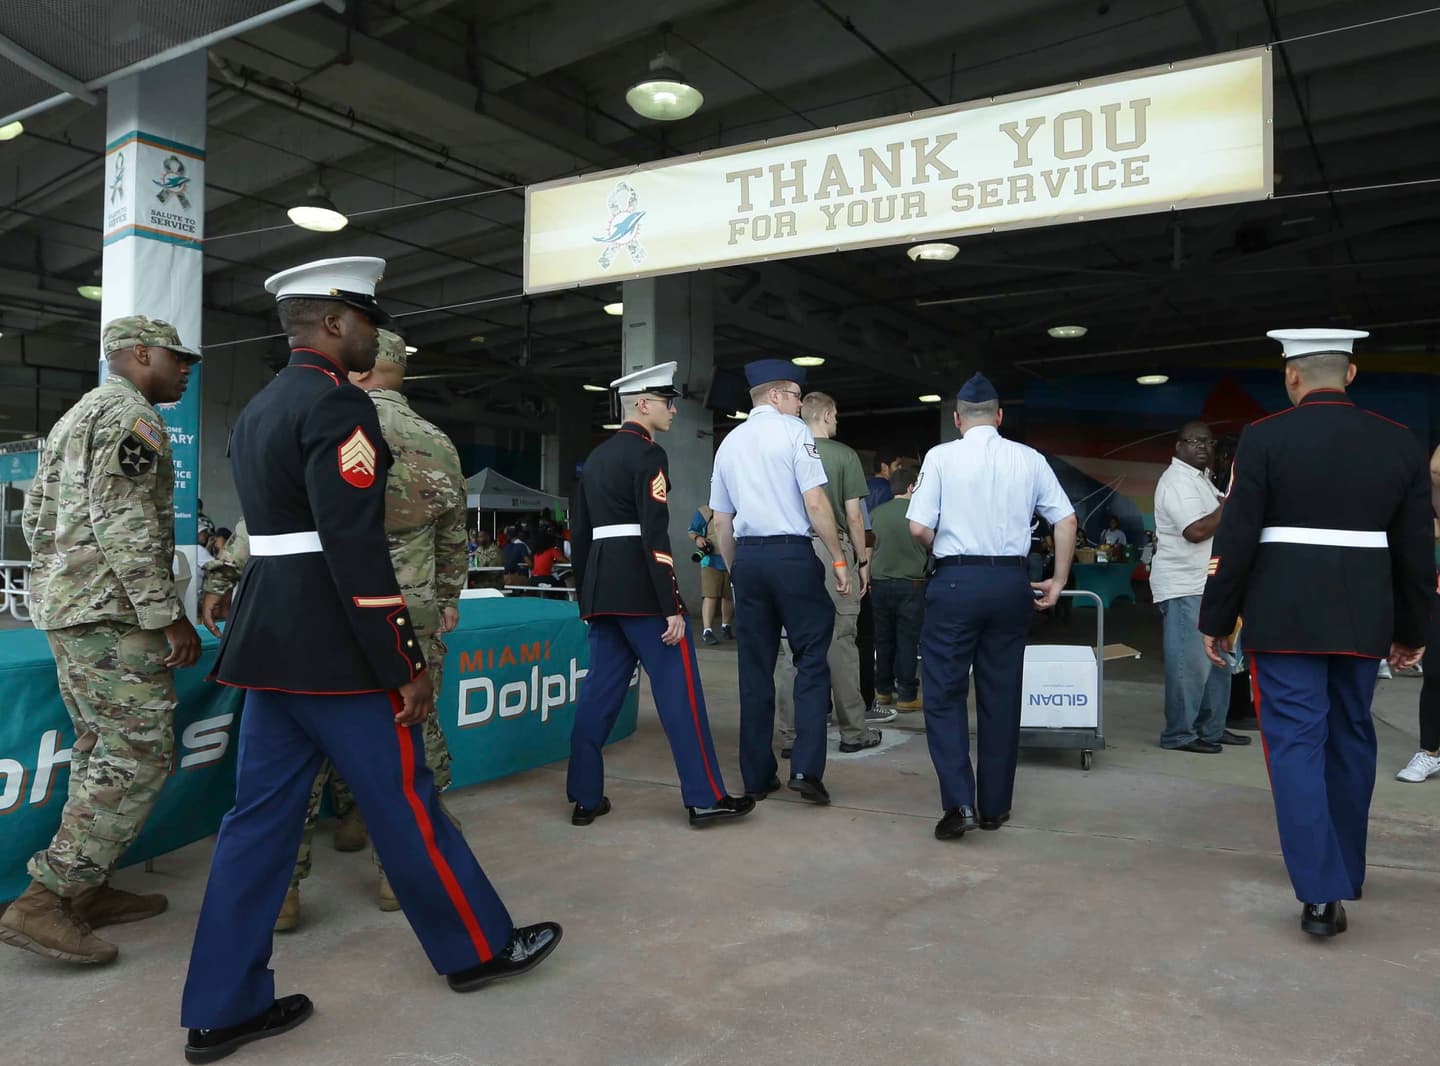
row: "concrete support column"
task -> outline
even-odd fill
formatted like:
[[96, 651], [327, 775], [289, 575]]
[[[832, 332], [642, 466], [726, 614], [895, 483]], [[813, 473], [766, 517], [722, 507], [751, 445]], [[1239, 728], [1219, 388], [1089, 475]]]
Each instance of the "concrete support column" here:
[[[108, 89], [103, 213], [102, 322], [136, 313], [174, 323], [184, 344], [193, 348], [201, 345], [207, 59], [202, 50], [114, 82]], [[168, 429], [175, 466], [175, 541], [194, 572], [199, 487], [202, 365], [192, 369], [187, 393], [179, 403], [160, 409]], [[192, 578], [186, 591], [187, 607], [193, 616], [197, 581]], [[101, 376], [106, 366], [101, 352]]]
[[544, 491], [568, 498], [572, 495], [575, 482], [575, 466], [585, 459], [591, 446], [591, 424], [596, 395], [603, 401], [603, 394], [588, 393], [575, 386], [572, 391], [566, 391], [552, 398], [555, 431], [544, 435], [542, 443], [543, 462], [541, 487]]
[[713, 371], [713, 279], [706, 271], [623, 282], [623, 340], [621, 375], [671, 360], [678, 361], [676, 384], [684, 394], [676, 403], [676, 415], [670, 432], [658, 438], [668, 455], [672, 487], [669, 498], [670, 537], [681, 594], [693, 611], [699, 612], [699, 566], [690, 562], [691, 547], [687, 532], [697, 506], [708, 501], [714, 453], [713, 413], [703, 405]]

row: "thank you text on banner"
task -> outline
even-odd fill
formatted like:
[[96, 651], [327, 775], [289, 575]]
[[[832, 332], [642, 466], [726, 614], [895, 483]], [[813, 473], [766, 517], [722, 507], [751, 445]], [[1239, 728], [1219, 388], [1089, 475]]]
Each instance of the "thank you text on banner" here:
[[1269, 50], [1256, 49], [1029, 93], [982, 101], [527, 188], [524, 286], [531, 292], [820, 252], [1264, 198], [1272, 192], [1271, 64]]

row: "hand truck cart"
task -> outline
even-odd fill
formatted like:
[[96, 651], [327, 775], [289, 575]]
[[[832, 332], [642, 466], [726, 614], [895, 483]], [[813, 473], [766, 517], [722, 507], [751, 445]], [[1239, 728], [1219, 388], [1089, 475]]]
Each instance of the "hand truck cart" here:
[[1082, 645], [1027, 645], [1022, 688], [1021, 725], [1021, 747], [1079, 750], [1081, 767], [1085, 772], [1092, 768], [1094, 751], [1105, 749], [1103, 702], [1104, 664], [1104, 603], [1097, 593], [1087, 590], [1065, 590], [1060, 593], [1065, 597], [1087, 597], [1095, 602], [1096, 640], [1093, 648]]

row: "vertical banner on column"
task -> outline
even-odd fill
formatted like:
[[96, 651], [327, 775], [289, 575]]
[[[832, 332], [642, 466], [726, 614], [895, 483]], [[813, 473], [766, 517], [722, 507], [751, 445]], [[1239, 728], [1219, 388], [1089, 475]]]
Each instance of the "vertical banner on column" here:
[[[198, 349], [202, 342], [202, 310], [205, 138], [205, 60], [203, 51], [123, 79], [109, 88], [106, 144], [102, 321], [136, 313], [173, 323], [185, 345]], [[187, 392], [179, 403], [159, 408], [168, 428], [175, 468], [175, 542], [195, 572], [200, 454], [202, 364], [192, 368]], [[192, 579], [186, 592], [187, 606], [193, 611], [196, 580]]]

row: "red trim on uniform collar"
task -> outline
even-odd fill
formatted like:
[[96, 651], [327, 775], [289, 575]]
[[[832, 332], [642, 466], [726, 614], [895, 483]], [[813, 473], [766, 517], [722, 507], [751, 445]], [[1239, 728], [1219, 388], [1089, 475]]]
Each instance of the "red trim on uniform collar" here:
[[[1354, 406], [1354, 402], [1349, 398], [1344, 389], [1340, 388], [1317, 388], [1304, 395], [1299, 401], [1301, 405], [1313, 402], [1317, 403], [1340, 404]], [[1335, 399], [1337, 395], [1342, 398]]]
[[312, 348], [300, 346], [291, 349], [291, 358], [293, 362], [295, 354], [304, 353], [311, 354], [319, 357], [328, 364], [335, 367], [342, 375], [348, 375], [348, 371], [336, 360], [325, 353]]
[[648, 442], [653, 442], [652, 436], [638, 423], [626, 420], [619, 432], [627, 432], [642, 437]]

